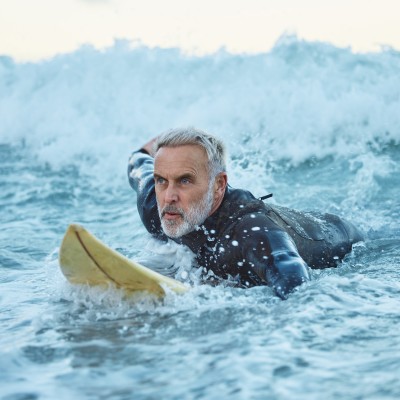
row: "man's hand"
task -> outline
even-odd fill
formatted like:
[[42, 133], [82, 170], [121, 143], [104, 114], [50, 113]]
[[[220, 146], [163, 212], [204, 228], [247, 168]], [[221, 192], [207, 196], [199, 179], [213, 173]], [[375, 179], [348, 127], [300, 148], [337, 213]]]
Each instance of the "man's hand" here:
[[158, 136], [151, 140], [143, 146], [142, 147], [147, 153], [153, 157], [155, 156], [155, 144], [158, 138]]

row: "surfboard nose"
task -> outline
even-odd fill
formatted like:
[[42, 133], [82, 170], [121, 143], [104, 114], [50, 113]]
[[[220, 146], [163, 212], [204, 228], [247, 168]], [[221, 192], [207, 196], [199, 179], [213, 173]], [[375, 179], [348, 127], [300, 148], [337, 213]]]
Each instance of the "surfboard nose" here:
[[81, 225], [77, 223], [73, 223], [68, 226], [67, 231], [78, 232], [78, 233], [86, 230], [85, 229], [82, 225]]
[[168, 277], [162, 275], [127, 258], [121, 254], [110, 248], [79, 224], [74, 223], [69, 225], [62, 242], [59, 253], [59, 264], [63, 273], [71, 283], [79, 284], [100, 285], [107, 285], [111, 283], [130, 292], [144, 290], [148, 291], [162, 297], [166, 294], [164, 287], [165, 286], [177, 293], [184, 293], [189, 289], [180, 282]]

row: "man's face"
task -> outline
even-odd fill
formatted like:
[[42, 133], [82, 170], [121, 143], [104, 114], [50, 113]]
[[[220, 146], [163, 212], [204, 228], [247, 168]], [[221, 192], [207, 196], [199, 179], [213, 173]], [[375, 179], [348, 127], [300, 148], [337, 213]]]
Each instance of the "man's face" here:
[[158, 150], [155, 156], [154, 169], [155, 188], [159, 214], [163, 230], [170, 237], [179, 237], [192, 231], [209, 216], [213, 205], [213, 186], [209, 175], [207, 154], [202, 147], [195, 145], [186, 145], [177, 147], [163, 147]]

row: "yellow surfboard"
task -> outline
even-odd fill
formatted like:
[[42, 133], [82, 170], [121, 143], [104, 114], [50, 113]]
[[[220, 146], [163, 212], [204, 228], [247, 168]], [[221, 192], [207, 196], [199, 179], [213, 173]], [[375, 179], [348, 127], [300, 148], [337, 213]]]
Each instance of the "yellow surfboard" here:
[[62, 242], [59, 253], [59, 263], [62, 271], [68, 281], [75, 284], [106, 285], [111, 283], [130, 292], [135, 291], [147, 291], [155, 294], [159, 296], [165, 296], [164, 286], [177, 293], [184, 293], [189, 289], [180, 282], [171, 278], [162, 275], [129, 259], [110, 248], [102, 242], [80, 225], [76, 224], [71, 224], [68, 228]]

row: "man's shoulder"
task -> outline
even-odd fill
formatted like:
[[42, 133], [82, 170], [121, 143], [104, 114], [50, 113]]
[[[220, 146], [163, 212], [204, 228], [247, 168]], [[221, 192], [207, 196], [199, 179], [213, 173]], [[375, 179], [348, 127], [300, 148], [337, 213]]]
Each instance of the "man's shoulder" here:
[[265, 219], [266, 211], [264, 203], [258, 199], [250, 192], [246, 190], [229, 187], [228, 189], [222, 205], [219, 210], [218, 215], [218, 225], [225, 228], [221, 230], [241, 229], [252, 225], [252, 224]]
[[232, 221], [234, 221], [234, 229], [239, 231], [243, 231], [247, 233], [254, 233], [265, 229], [269, 224], [269, 219], [267, 216], [267, 212], [262, 204], [252, 204], [251, 206], [245, 207], [243, 211], [233, 216]]
[[242, 189], [235, 189], [228, 187], [227, 194], [224, 200], [224, 204], [229, 211], [230, 215], [234, 217], [244, 216], [248, 214], [263, 214], [266, 210], [265, 205], [261, 200], [257, 198], [249, 191]]
[[240, 189], [234, 188], [228, 185], [226, 193], [226, 199], [227, 199], [231, 202], [237, 203], [239, 205], [243, 205], [243, 206], [252, 201], [257, 200], [253, 194], [249, 191], [244, 189]]

